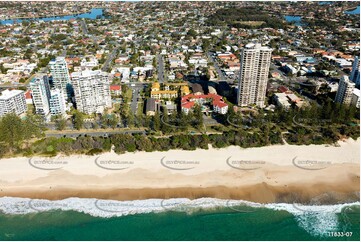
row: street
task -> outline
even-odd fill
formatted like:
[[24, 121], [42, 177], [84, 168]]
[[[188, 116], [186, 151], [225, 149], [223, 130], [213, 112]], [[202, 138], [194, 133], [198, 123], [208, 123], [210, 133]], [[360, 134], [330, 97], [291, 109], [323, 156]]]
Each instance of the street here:
[[227, 79], [224, 75], [224, 74], [221, 70], [217, 62], [213, 57], [211, 53], [211, 52], [208, 51], [207, 53], [208, 61], [212, 63], [213, 63], [214, 66], [217, 72], [218, 77], [218, 81], [227, 81]]
[[89, 34], [88, 31], [86, 24], [84, 19], [82, 19], [81, 24], [82, 30], [84, 34], [84, 35], [88, 35]]
[[132, 90], [132, 98], [131, 105], [130, 105], [132, 113], [136, 114], [137, 113], [138, 103], [138, 99], [140, 96], [140, 92], [142, 88], [141, 86], [136, 85], [134, 86], [130, 86]]
[[56, 137], [58, 138], [66, 136], [67, 137], [75, 138], [81, 135], [93, 136], [97, 136], [108, 137], [109, 135], [116, 134], [145, 134], [145, 131], [143, 130], [118, 130], [104, 131], [98, 130], [100, 131], [88, 131], [84, 132], [80, 131], [73, 131], [70, 133], [60, 132], [62, 133], [54, 132], [52, 133], [48, 132], [46, 133], [46, 137]]
[[61, 55], [62, 57], [66, 57], [67, 49], [66, 51], [66, 46], [64, 46], [64, 50], [63, 50]]
[[107, 71], [109, 67], [109, 66], [112, 61], [116, 56], [117, 55], [118, 47], [116, 46], [108, 57], [103, 66], [101, 70], [103, 71]]
[[146, 83], [140, 82], [137, 82], [133, 83], [128, 83], [124, 85], [127, 85], [132, 91], [132, 99], [130, 107], [133, 113], [136, 114], [137, 112], [138, 104], [138, 100], [140, 97], [140, 91], [144, 89], [148, 84]]
[[158, 74], [158, 82], [160, 83], [164, 83], [164, 63], [163, 56], [159, 54], [157, 56], [157, 60], [158, 64], [157, 62]]

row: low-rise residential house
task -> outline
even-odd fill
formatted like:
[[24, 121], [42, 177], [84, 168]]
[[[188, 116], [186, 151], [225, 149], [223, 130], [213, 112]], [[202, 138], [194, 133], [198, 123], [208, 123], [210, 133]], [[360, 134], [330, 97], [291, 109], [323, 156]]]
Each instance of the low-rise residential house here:
[[98, 66], [99, 65], [98, 61], [95, 57], [91, 56], [90, 57], [86, 57], [81, 60], [80, 65], [82, 67], [91, 69]]
[[146, 99], [146, 115], [153, 116], [155, 115], [156, 109], [156, 100], [153, 98], [150, 98]]
[[111, 95], [117, 96], [121, 95], [121, 86], [119, 85], [110, 85], [110, 89]]
[[276, 105], [282, 107], [286, 109], [289, 109], [291, 106], [287, 97], [287, 94], [285, 93], [275, 93], [273, 98], [275, 102]]
[[181, 58], [177, 57], [169, 57], [168, 59], [170, 67], [170, 69], [179, 69], [179, 68], [181, 69], [188, 68], [188, 66]]
[[166, 101], [165, 104], [162, 105], [164, 111], [166, 109], [167, 110], [167, 114], [170, 115], [172, 113], [177, 111], [177, 105], [175, 104], [171, 101]]
[[193, 94], [198, 95], [204, 94], [204, 91], [201, 85], [197, 83], [193, 83], [195, 84], [192, 84], [191, 89], [192, 87]]
[[129, 81], [130, 75], [131, 71], [130, 73], [130, 68], [128, 67], [118, 67], [117, 70], [119, 74], [120, 72], [121, 76], [121, 82], [126, 83], [130, 82]]
[[284, 67], [284, 68], [287, 73], [291, 73], [293, 75], [297, 74], [298, 70], [299, 69], [297, 69], [293, 66], [289, 64], [285, 64]]

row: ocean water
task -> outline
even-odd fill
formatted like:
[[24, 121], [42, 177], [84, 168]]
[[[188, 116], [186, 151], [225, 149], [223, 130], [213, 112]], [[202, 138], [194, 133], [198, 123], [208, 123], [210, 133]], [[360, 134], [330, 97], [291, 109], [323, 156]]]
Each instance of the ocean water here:
[[156, 199], [123, 202], [106, 200], [71, 198], [57, 201], [38, 200], [19, 198], [1, 197], [0, 202], [0, 240], [271, 240], [360, 240], [360, 207], [359, 202], [339, 205], [308, 206], [297, 204], [261, 204], [235, 200], [226, 200], [207, 198], [193, 200], [185, 199], [170, 199], [166, 200]]

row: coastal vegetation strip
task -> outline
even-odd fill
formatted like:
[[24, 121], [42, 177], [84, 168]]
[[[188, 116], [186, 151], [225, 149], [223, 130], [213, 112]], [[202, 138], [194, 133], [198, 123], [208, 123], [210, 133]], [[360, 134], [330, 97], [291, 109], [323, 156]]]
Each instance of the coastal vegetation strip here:
[[[130, 128], [134, 128], [142, 132], [135, 133], [129, 132], [117, 133], [114, 125], [112, 130], [100, 128], [94, 132], [107, 134], [105, 135], [92, 135], [92, 130], [81, 132], [67, 130], [62, 132], [63, 137], [47, 137], [45, 135], [55, 131], [47, 131], [40, 117], [35, 115], [22, 119], [13, 114], [6, 115], [0, 121], [0, 156], [26, 155], [27, 156], [38, 155], [53, 156], [59, 153], [71, 154], [77, 153], [90, 155], [110, 151], [113, 145], [115, 153], [142, 151], [164, 151], [172, 149], [194, 150], [198, 148], [208, 149], [208, 143], [217, 148], [221, 148], [234, 145], [246, 148], [279, 144], [283, 144], [283, 139], [289, 144], [332, 144], [349, 137], [355, 139], [359, 138], [359, 111], [352, 107], [347, 107], [337, 104], [330, 103], [323, 108], [313, 105], [300, 110], [292, 110], [286, 111], [278, 108], [274, 113], [266, 113], [262, 111], [239, 114], [234, 112], [232, 107], [228, 116], [219, 114], [216, 118], [219, 124], [213, 125], [205, 125], [202, 117], [196, 110], [186, 117], [182, 113], [165, 118], [161, 118], [159, 113], [148, 119], [133, 120]], [[74, 125], [77, 130], [83, 130], [83, 116], [75, 112]], [[78, 137], [68, 137], [72, 133]], [[207, 129], [213, 131], [207, 134]]]

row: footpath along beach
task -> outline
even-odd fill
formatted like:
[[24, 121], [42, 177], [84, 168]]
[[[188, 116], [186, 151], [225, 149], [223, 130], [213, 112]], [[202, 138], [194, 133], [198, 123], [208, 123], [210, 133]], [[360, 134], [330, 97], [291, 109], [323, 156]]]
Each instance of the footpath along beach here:
[[238, 199], [262, 203], [298, 202], [307, 203], [332, 204], [359, 201], [359, 178], [360, 140], [350, 140], [340, 141], [337, 146], [325, 145], [279, 145], [244, 149], [233, 146], [227, 148], [189, 151], [175, 150], [164, 152], [143, 152], [127, 153], [119, 155], [111, 152], [94, 156], [76, 155], [47, 158], [43, 157], [21, 157], [0, 159], [0, 196], [34, 198], [56, 200], [72, 197], [123, 200], [130, 200], [154, 198], [166, 199], [171, 198], [188, 198], [193, 199], [205, 197], [210, 197], [224, 199]]

